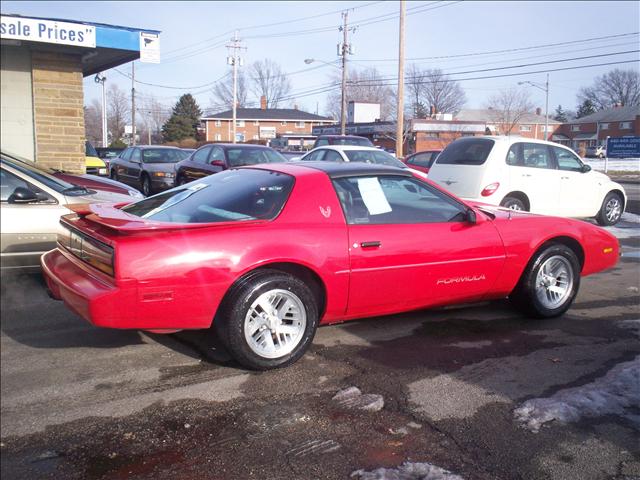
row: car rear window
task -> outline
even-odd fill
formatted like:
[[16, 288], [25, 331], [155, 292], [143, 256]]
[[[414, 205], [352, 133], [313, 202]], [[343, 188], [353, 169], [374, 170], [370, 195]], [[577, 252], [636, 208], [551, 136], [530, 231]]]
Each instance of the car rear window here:
[[329, 141], [333, 145], [344, 145], [361, 146], [365, 146], [372, 147], [373, 145], [370, 140], [365, 138], [349, 137], [334, 137]]
[[185, 158], [184, 152], [178, 149], [173, 149], [165, 148], [163, 149], [142, 149], [142, 155], [143, 163], [175, 163]]
[[294, 178], [289, 175], [277, 172], [253, 169], [242, 169], [238, 170], [228, 170], [188, 184], [181, 188], [176, 188], [124, 207], [121, 209], [132, 215], [157, 221], [179, 223], [209, 223], [263, 219], [268, 220], [275, 218], [282, 209], [294, 185]]
[[437, 158], [435, 163], [438, 165], [480, 165], [484, 164], [495, 143], [494, 140], [486, 138], [466, 138], [456, 140], [447, 146], [440, 154]]
[[401, 168], [407, 168], [402, 162], [386, 152], [378, 150], [345, 150], [344, 154], [348, 157], [350, 162], [361, 162], [395, 166]]
[[264, 163], [270, 163], [283, 162], [287, 161], [284, 157], [274, 150], [263, 148], [248, 148], [239, 147], [235, 148], [227, 148], [227, 155], [229, 167], [235, 167], [259, 164]]

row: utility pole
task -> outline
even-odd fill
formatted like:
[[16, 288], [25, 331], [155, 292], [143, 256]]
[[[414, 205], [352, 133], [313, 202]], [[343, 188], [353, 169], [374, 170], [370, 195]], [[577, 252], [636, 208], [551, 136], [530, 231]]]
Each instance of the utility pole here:
[[547, 72], [546, 78], [545, 93], [546, 91], [545, 113], [545, 126], [544, 139], [548, 141], [548, 113], [549, 91], [549, 75]]
[[343, 24], [338, 30], [343, 32], [343, 39], [342, 46], [338, 45], [338, 55], [340, 55], [342, 59], [342, 74], [341, 97], [341, 135], [346, 135], [346, 123], [347, 99], [346, 95], [347, 73], [347, 54], [353, 54], [352, 48], [348, 41], [348, 31], [355, 32], [355, 27], [348, 28], [348, 11], [342, 12]]
[[234, 36], [226, 46], [231, 54], [227, 58], [227, 63], [233, 67], [232, 110], [232, 143], [236, 144], [236, 131], [237, 87], [237, 68], [243, 64], [242, 58], [238, 55], [238, 51], [246, 47], [242, 47], [241, 42], [238, 37], [238, 32], [235, 30]]
[[398, 70], [397, 104], [397, 117], [396, 140], [396, 157], [401, 158], [403, 154], [404, 126], [404, 114], [403, 110], [404, 106], [404, 26], [406, 5], [405, 4], [405, 0], [400, 0], [399, 34], [399, 47]]
[[132, 104], [131, 110], [132, 130], [132, 141], [131, 145], [135, 146], [136, 144], [135, 109], [135, 68], [134, 66], [136, 61], [132, 61], [131, 66], [132, 64], [132, 76], [131, 74], [132, 82], [131, 94]]

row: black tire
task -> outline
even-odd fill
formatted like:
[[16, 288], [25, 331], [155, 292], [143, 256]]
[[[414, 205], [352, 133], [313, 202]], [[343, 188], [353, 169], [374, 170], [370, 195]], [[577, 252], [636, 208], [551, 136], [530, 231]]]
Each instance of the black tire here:
[[501, 202], [500, 206], [514, 210], [519, 211], [527, 211], [525, 203], [520, 199], [516, 197], [510, 196], [506, 196]]
[[[310, 288], [297, 277], [275, 270], [259, 270], [249, 275], [233, 287], [223, 302], [214, 321], [214, 327], [219, 338], [236, 361], [245, 367], [256, 370], [267, 370], [287, 366], [297, 361], [305, 352], [313, 340], [318, 324], [318, 309], [316, 300]], [[275, 351], [271, 357], [264, 356], [258, 352], [260, 345], [250, 344], [245, 333], [245, 324], [249, 330], [256, 327], [250, 327], [248, 322], [253, 322], [256, 316], [250, 317], [249, 312], [255, 313], [258, 307], [251, 308], [264, 295], [281, 295], [291, 295], [298, 299], [305, 316], [304, 326], [298, 326], [300, 332], [291, 343], [293, 349], [289, 351], [283, 347], [285, 354], [279, 355]], [[270, 337], [272, 346], [278, 339], [278, 349], [282, 346], [277, 333], [269, 333], [267, 326], [263, 335], [259, 329], [250, 336], [253, 340], [263, 338]]]
[[616, 192], [609, 192], [605, 197], [597, 216], [596, 217], [596, 221], [603, 226], [608, 226], [615, 225], [620, 219], [624, 210], [624, 205], [622, 196]]
[[182, 177], [179, 177], [176, 183], [179, 186], [185, 185], [186, 183], [190, 183], [189, 182], [185, 177], [181, 176]]
[[[581, 267], [576, 254], [567, 246], [560, 244], [550, 244], [542, 249], [533, 256], [521, 277], [519, 283], [509, 297], [510, 301], [520, 310], [537, 318], [548, 318], [560, 316], [569, 309], [574, 300], [579, 288]], [[559, 266], [555, 277], [542, 278], [542, 270], [550, 269], [555, 264]], [[558, 294], [558, 298], [554, 298], [555, 293], [552, 288], [564, 290], [562, 294]], [[547, 281], [550, 285], [544, 285]]]
[[152, 193], [151, 182], [149, 176], [145, 174], [143, 174], [141, 178], [141, 191], [145, 196], [146, 197], [150, 196]]
[[111, 169], [110, 174], [110, 178], [116, 181], [120, 181], [119, 180], [118, 174], [116, 169], [114, 168], [115, 169]]

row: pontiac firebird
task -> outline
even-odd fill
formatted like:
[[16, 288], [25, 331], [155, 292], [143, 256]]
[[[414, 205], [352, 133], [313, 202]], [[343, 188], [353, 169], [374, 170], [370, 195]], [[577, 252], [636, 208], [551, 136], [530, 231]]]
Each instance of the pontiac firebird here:
[[185, 329], [213, 329], [238, 363], [253, 370], [287, 366], [300, 358], [311, 343], [318, 325], [443, 305], [508, 297], [513, 303], [531, 317], [559, 317], [570, 307], [578, 291], [580, 277], [615, 266], [619, 255], [619, 243], [610, 233], [585, 221], [548, 217], [464, 202], [409, 170], [363, 163], [306, 162], [302, 164], [273, 164], [233, 169], [179, 187], [129, 205], [96, 205], [70, 206], [75, 212], [62, 217], [57, 248], [43, 255], [41, 262], [50, 294], [95, 326], [169, 333]]

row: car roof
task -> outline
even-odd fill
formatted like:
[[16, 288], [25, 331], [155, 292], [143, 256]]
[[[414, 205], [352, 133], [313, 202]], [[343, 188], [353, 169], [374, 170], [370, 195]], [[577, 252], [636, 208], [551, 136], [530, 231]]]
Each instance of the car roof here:
[[350, 176], [391, 175], [412, 176], [411, 172], [407, 169], [387, 165], [373, 164], [361, 162], [340, 162], [318, 161], [304, 161], [306, 162], [278, 163], [251, 165], [238, 168], [257, 168], [267, 170], [272, 170], [293, 175], [295, 176], [306, 173], [310, 173], [309, 170], [322, 172], [333, 178], [338, 178]]
[[[489, 135], [482, 135], [484, 136], [463, 137], [456, 139], [456, 141], [461, 140], [469, 141], [470, 140], [482, 138], [489, 139], [493, 140], [499, 143], [511, 144], [520, 142], [535, 143], [556, 146], [564, 146], [555, 142], [538, 139], [531, 138], [518, 135], [505, 136]], [[566, 146], [563, 147], [568, 148]]]
[[133, 148], [150, 149], [150, 148], [157, 149], [180, 149], [179, 147], [166, 145], [138, 145], [134, 146], [130, 146], [129, 148]]
[[355, 135], [347, 135], [331, 134], [327, 134], [325, 135], [320, 135], [316, 138], [340, 138], [361, 139], [366, 138], [368, 137], [364, 137]]
[[314, 150], [325, 149], [329, 149], [343, 151], [359, 150], [360, 151], [364, 150], [367, 151], [385, 151], [375, 147], [366, 146], [350, 145], [324, 145], [315, 148]]
[[272, 148], [264, 145], [254, 144], [246, 144], [220, 143], [210, 143], [202, 146], [207, 146], [212, 145], [221, 147], [226, 148], [246, 148], [267, 149], [272, 149]]

